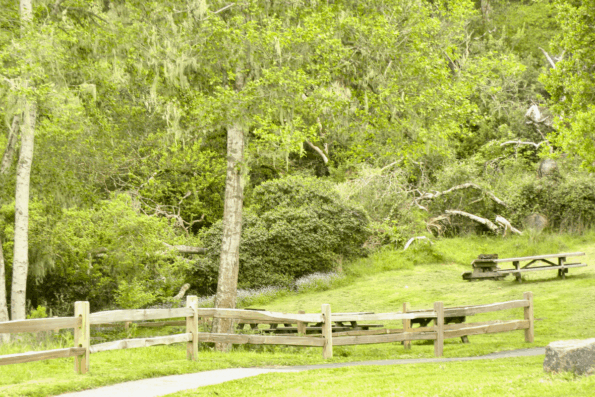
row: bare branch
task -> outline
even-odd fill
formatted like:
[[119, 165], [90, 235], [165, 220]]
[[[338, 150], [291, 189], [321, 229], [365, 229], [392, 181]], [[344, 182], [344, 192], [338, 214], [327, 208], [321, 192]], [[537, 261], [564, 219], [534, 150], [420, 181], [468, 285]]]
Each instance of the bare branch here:
[[539, 47], [539, 48], [543, 53], [551, 66], [554, 69], [556, 69], [555, 63], [553, 59], [550, 56], [543, 48]]
[[190, 287], [190, 284], [187, 283], [182, 286], [177, 295], [174, 296], [173, 299], [180, 300], [183, 298], [186, 292]]
[[539, 143], [537, 143], [526, 141], [522, 141], [518, 140], [516, 141], [510, 141], [504, 142], [500, 144], [501, 147], [507, 145], [516, 144], [517, 146], [522, 145], [529, 145], [533, 146], [537, 149], [543, 144], [549, 144], [549, 142], [547, 141], [543, 141]]
[[457, 210], [446, 210], [445, 213], [451, 215], [457, 215], [465, 217], [482, 224], [489, 228], [489, 229], [495, 233], [498, 233], [499, 229], [498, 226], [489, 220], [463, 211]]
[[466, 183], [459, 185], [455, 186], [447, 190], [442, 192], [430, 193], [424, 193], [421, 197], [417, 198], [416, 203], [419, 207], [419, 204], [417, 204], [417, 200], [431, 200], [450, 193], [460, 190], [471, 188], [476, 189], [481, 191], [488, 196], [494, 201], [502, 206], [507, 207], [507, 204], [502, 200], [498, 198], [492, 193], [488, 191], [473, 183]]
[[201, 247], [197, 247], [182, 245], [177, 245], [173, 246], [164, 242], [163, 243], [168, 249], [172, 250], [176, 250], [180, 253], [191, 254], [204, 254], [208, 252], [206, 248]]
[[431, 245], [433, 245], [433, 242], [425, 236], [419, 236], [417, 237], [413, 237], [408, 240], [404, 247], [404, 251], [407, 250], [412, 243], [417, 240], [428, 240]]
[[310, 141], [306, 140], [306, 143], [316, 152], [321, 156], [325, 165], [328, 163], [328, 158], [322, 150], [316, 146], [311, 143]]
[[517, 229], [513, 227], [509, 221], [503, 217], [499, 215], [495, 218], [496, 223], [500, 224], [504, 229], [504, 235], [506, 235], [506, 231], [509, 230], [514, 233], [517, 234], [522, 235], [523, 233]]

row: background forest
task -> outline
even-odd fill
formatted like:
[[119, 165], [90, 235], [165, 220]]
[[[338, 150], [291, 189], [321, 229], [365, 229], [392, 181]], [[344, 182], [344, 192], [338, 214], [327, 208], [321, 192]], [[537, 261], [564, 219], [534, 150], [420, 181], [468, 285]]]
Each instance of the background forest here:
[[[411, 236], [436, 238], [472, 233], [504, 234], [541, 229], [580, 233], [595, 223], [595, 88], [595, 1], [339, 0], [325, 2], [294, 0], [156, 0], [33, 0], [30, 19], [23, 21], [18, 1], [0, 0], [0, 234], [0, 285], [8, 294], [8, 312], [14, 263], [18, 260], [18, 181], [29, 179], [27, 303], [29, 309], [44, 305], [57, 314], [70, 312], [73, 300], [90, 300], [93, 311], [114, 307], [142, 307], [169, 302], [186, 282], [194, 294], [209, 295], [216, 290], [225, 184], [227, 128], [232, 124], [244, 128], [246, 144], [241, 170], [245, 180], [243, 232], [240, 253], [240, 287], [287, 286], [303, 275], [340, 269], [343, 262], [385, 247], [402, 249]], [[31, 164], [30, 179], [23, 177], [25, 164]], [[0, 308], [0, 322], [7, 318], [7, 307]]]

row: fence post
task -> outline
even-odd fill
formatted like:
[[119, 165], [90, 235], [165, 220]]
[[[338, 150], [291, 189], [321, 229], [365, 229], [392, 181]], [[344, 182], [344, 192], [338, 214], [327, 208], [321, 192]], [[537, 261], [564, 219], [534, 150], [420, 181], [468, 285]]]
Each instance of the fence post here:
[[533, 301], [533, 296], [532, 292], [525, 292], [523, 296], [527, 300], [529, 301], [529, 306], [524, 308], [524, 319], [529, 321], [529, 328], [525, 329], [525, 341], [532, 343], [534, 340], [534, 324]]
[[86, 349], [85, 355], [75, 356], [74, 365], [75, 372], [79, 374], [86, 374], [89, 370], [90, 364], [89, 360], [90, 356], [89, 348], [90, 340], [90, 328], [89, 317], [90, 309], [89, 302], [85, 301], [76, 301], [74, 307], [74, 317], [81, 317], [81, 326], [74, 328], [74, 341], [75, 347], [81, 347]]
[[[298, 334], [301, 334], [306, 335], [306, 331], [307, 325], [305, 322], [298, 321], [297, 324], [297, 330]], [[299, 309], [298, 314], [305, 314], [305, 312], [304, 310], [300, 310]]]
[[187, 342], [187, 358], [190, 360], [196, 361], [198, 357], [198, 310], [198, 296], [187, 296], [186, 307], [193, 309], [194, 315], [186, 318], [186, 333], [192, 333], [192, 341]]
[[444, 335], [444, 306], [443, 302], [434, 302], [434, 310], [436, 313], [437, 317], [435, 321], [436, 339], [434, 342], [434, 353], [437, 358], [443, 355]]
[[322, 304], [322, 313], [324, 322], [322, 329], [322, 335], [324, 339], [323, 354], [323, 359], [328, 359], [333, 357], [332, 333], [331, 308], [329, 304]]
[[[403, 332], [408, 333], [406, 332], [410, 332], [411, 326], [411, 320], [409, 319], [404, 319], [402, 320], [403, 324]], [[411, 341], [407, 340], [406, 340], [402, 342], [405, 350], [411, 349]], [[407, 313], [408, 308], [409, 304], [410, 303], [406, 302], [404, 303], [403, 304], [403, 313]]]

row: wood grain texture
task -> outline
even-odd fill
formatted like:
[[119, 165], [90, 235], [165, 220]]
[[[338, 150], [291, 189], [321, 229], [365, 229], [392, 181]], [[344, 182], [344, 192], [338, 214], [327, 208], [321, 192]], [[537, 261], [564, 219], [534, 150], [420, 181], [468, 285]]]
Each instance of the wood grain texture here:
[[192, 334], [187, 333], [185, 334], [181, 334], [149, 338], [142, 338], [122, 340], [110, 342], [94, 345], [90, 347], [90, 353], [95, 353], [112, 350], [118, 350], [125, 349], [146, 347], [158, 345], [167, 345], [175, 343], [192, 342]]
[[[410, 332], [411, 330], [411, 320], [409, 319], [403, 319], [402, 322], [403, 328], [403, 332]], [[403, 341], [403, 345], [405, 350], [410, 350], [411, 348], [411, 341]], [[408, 310], [409, 306], [410, 306], [408, 302], [404, 302], [406, 303], [403, 303], [403, 307], [402, 312], [407, 314]]]
[[0, 334], [5, 333], [35, 332], [69, 328], [74, 328], [80, 326], [81, 320], [73, 317], [60, 317], [56, 318], [48, 318], [10, 321], [0, 322]]
[[172, 321], [152, 322], [146, 322], [136, 323], [137, 328], [138, 327], [155, 327], [176, 326], [185, 326], [186, 324], [186, 320], [176, 320]]
[[517, 273], [535, 271], [552, 270], [568, 268], [586, 267], [588, 264], [567, 264], [569, 265], [557, 266], [559, 265], [551, 266], [543, 266], [524, 268], [518, 269], [509, 269], [499, 270], [498, 273], [503, 274]]
[[443, 355], [444, 339], [444, 306], [443, 302], [434, 302], [434, 311], [438, 314], [435, 320], [436, 338], [434, 341], [434, 353], [436, 357], [440, 357]]
[[506, 332], [523, 329], [527, 329], [529, 326], [529, 321], [525, 320], [512, 320], [494, 324], [489, 324], [478, 326], [473, 326], [466, 328], [451, 330], [445, 330], [444, 334], [446, 338], [457, 338], [462, 336]]
[[171, 309], [148, 309], [126, 310], [118, 310], [93, 313], [90, 316], [90, 324], [105, 324], [117, 322], [156, 320], [161, 319], [185, 317], [192, 316], [195, 312], [189, 308], [173, 308]]
[[332, 323], [332, 319], [331, 308], [329, 304], [323, 304], [321, 310], [324, 321], [322, 328], [322, 334], [324, 342], [323, 351], [323, 359], [329, 359], [333, 357], [333, 342]]
[[371, 344], [384, 343], [399, 342], [407, 340], [411, 341], [414, 340], [436, 340], [436, 332], [412, 332], [406, 333], [402, 332], [398, 333], [381, 335], [369, 335], [355, 336], [337, 337], [333, 339], [334, 346], [358, 345], [361, 344]]
[[186, 333], [192, 334], [192, 340], [187, 343], [187, 358], [195, 362], [198, 358], [198, 341], [197, 337], [198, 331], [198, 319], [199, 319], [197, 311], [198, 309], [198, 296], [188, 296], [186, 304], [187, 308], [192, 308], [194, 315], [186, 318]]
[[21, 353], [19, 354], [4, 355], [0, 356], [0, 365], [7, 365], [52, 359], [61, 358], [66, 358], [85, 354], [85, 348], [63, 348], [65, 349], [60, 349], [45, 351]]
[[582, 252], [573, 252], [575, 253], [570, 253], [550, 254], [533, 256], [523, 257], [506, 258], [500, 259], [496, 259], [491, 262], [495, 263], [501, 263], [517, 261], [523, 261], [536, 260], [552, 258], [570, 257], [583, 256], [586, 254]]
[[[298, 334], [305, 335], [306, 333], [307, 323], [303, 322], [299, 321], [301, 322], [297, 322], [297, 330]], [[305, 311], [301, 310], [297, 313], [300, 314], [305, 314]]]
[[255, 335], [233, 334], [222, 334], [198, 333], [198, 340], [202, 342], [223, 343], [242, 344], [269, 345], [309, 346], [312, 347], [323, 347], [325, 343], [323, 338], [291, 336], [269, 336]]
[[518, 308], [529, 306], [529, 302], [526, 300], [516, 300], [514, 301], [503, 302], [483, 305], [478, 305], [465, 307], [449, 308], [445, 308], [445, 317], [471, 316], [477, 314], [497, 311]]
[[321, 314], [296, 314], [276, 312], [233, 309], [199, 308], [197, 313], [201, 317], [212, 317], [233, 319], [246, 320], [259, 320], [272, 321], [276, 323], [296, 323], [299, 321], [317, 323], [324, 321]]
[[381, 328], [383, 329], [363, 330], [351, 330], [347, 331], [333, 332], [333, 337], [352, 336], [375, 335], [394, 334], [406, 332], [402, 329], [397, 329]]
[[88, 372], [90, 367], [90, 354], [89, 350], [90, 342], [90, 327], [89, 320], [90, 306], [88, 301], [76, 301], [74, 307], [74, 314], [75, 318], [79, 318], [81, 322], [80, 326], [74, 328], [74, 343], [76, 348], [85, 348], [85, 354], [83, 355], [76, 356], [74, 362], [74, 370], [79, 374], [84, 374]]
[[332, 321], [397, 321], [406, 319], [427, 318], [432, 319], [436, 317], [436, 313], [432, 311], [420, 311], [416, 312], [411, 312], [403, 313], [399, 312], [393, 313], [362, 314], [335, 316], [332, 317]]
[[533, 296], [532, 292], [525, 292], [524, 295], [525, 299], [530, 303], [524, 310], [524, 319], [529, 322], [529, 324], [525, 331], [525, 341], [532, 343], [534, 340], [534, 324], [533, 301]]

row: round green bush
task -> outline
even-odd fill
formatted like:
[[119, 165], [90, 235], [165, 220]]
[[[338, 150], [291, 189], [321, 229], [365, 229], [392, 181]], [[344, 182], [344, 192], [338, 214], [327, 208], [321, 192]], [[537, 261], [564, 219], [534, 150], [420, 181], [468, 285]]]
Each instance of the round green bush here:
[[[244, 211], [240, 254], [239, 287], [250, 288], [268, 285], [287, 285], [296, 278], [311, 273], [333, 270], [342, 259], [365, 255], [365, 250], [362, 246], [369, 234], [368, 227], [368, 218], [364, 211], [341, 200], [331, 183], [313, 178], [290, 177], [266, 182], [255, 188], [252, 198], [252, 206]], [[197, 289], [204, 293], [213, 293], [216, 287], [222, 231], [222, 224], [220, 220], [201, 236], [209, 253], [196, 266], [193, 280]]]

